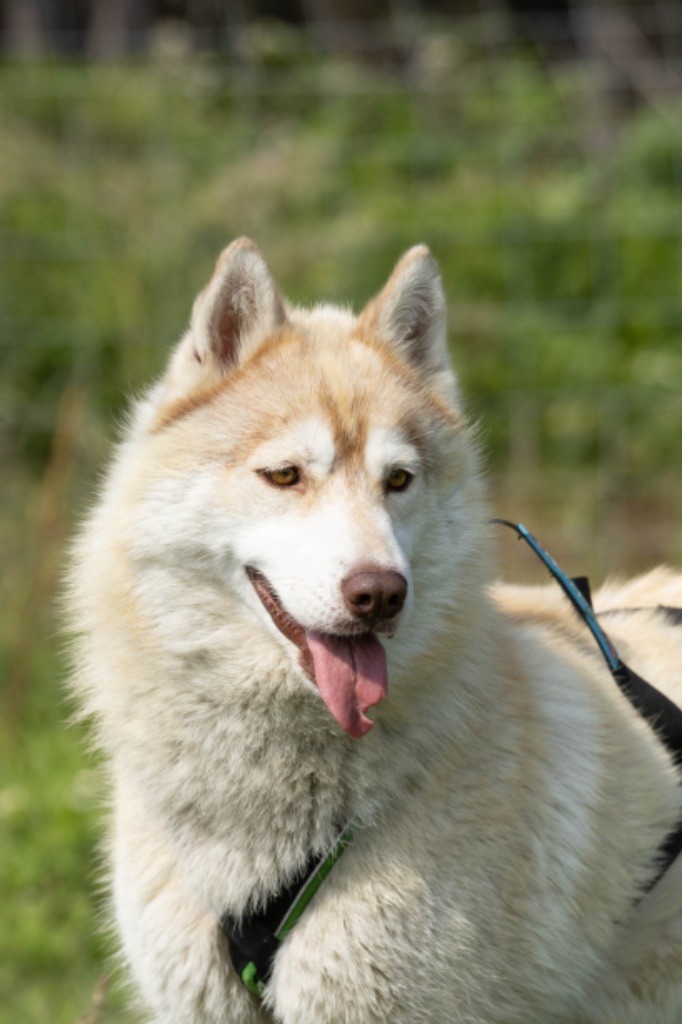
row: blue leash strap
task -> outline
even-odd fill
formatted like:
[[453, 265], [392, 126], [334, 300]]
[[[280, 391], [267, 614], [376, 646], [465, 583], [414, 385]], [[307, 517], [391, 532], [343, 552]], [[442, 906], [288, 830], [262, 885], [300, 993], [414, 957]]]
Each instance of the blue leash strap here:
[[527, 528], [521, 523], [516, 524], [504, 519], [492, 519], [493, 523], [506, 526], [514, 530], [532, 549], [545, 565], [571, 602], [592, 633], [611, 672], [615, 673], [622, 664], [621, 660], [614, 646], [598, 622], [592, 607], [573, 579], [567, 576]]
[[[517, 533], [518, 537], [526, 542], [544, 564], [571, 602], [575, 609], [591, 631], [618, 687], [640, 715], [646, 720], [670, 754], [678, 769], [682, 764], [682, 710], [672, 701], [632, 670], [620, 657], [614, 646], [599, 623], [589, 600], [589, 586], [586, 580], [577, 581], [568, 577], [523, 524], [516, 524], [504, 519], [493, 519], [491, 522], [509, 527]], [[667, 835], [658, 851], [657, 860], [658, 871], [643, 891], [649, 892], [682, 852], [682, 822], [678, 822], [677, 826]], [[676, 612], [679, 610], [654, 607], [651, 611]], [[584, 593], [578, 585], [578, 581], [584, 586]]]
[[523, 524], [516, 524], [504, 519], [493, 519], [492, 522], [511, 528], [527, 543], [544, 564], [571, 602], [573, 606], [592, 633], [615, 681], [623, 693], [641, 715], [646, 719], [670, 753], [677, 765], [682, 765], [682, 710], [671, 700], [641, 677], [624, 662], [600, 624], [592, 607], [573, 579], [569, 578]]

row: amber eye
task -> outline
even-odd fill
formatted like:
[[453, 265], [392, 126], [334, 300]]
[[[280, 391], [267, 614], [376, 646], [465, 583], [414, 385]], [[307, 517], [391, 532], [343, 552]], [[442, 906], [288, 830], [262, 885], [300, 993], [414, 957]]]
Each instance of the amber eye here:
[[392, 491], [405, 491], [413, 478], [413, 474], [402, 468], [394, 468], [391, 472], [386, 481], [387, 490]]
[[286, 466], [272, 470], [259, 470], [260, 473], [267, 481], [275, 486], [284, 488], [296, 485], [300, 480], [300, 473], [297, 467], [293, 466]]

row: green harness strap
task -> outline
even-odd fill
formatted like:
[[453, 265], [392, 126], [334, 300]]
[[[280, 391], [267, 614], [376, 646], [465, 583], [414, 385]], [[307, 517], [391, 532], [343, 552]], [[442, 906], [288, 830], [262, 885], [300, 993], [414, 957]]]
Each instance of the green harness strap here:
[[321, 885], [352, 840], [354, 832], [353, 824], [348, 824], [339, 835], [329, 853], [324, 857], [306, 866], [304, 870], [285, 891], [277, 895], [263, 910], [240, 920], [226, 914], [221, 920], [221, 925], [227, 937], [232, 962], [245, 987], [256, 996], [261, 997], [264, 986], [270, 976], [279, 945], [294, 927]]

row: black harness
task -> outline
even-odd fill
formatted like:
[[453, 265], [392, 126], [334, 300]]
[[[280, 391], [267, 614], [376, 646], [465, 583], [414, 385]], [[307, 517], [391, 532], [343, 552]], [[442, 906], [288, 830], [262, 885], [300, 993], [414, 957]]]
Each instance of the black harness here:
[[353, 828], [350, 824], [339, 833], [330, 850], [326, 854], [311, 856], [303, 867], [282, 890], [272, 895], [264, 907], [240, 918], [225, 913], [219, 922], [226, 936], [233, 966], [247, 989], [259, 997], [272, 972], [276, 954], [280, 944], [292, 929], [332, 868], [352, 840]]
[[[305, 865], [287, 885], [272, 895], [263, 908], [241, 917], [225, 913], [219, 922], [227, 938], [233, 966], [247, 989], [259, 997], [271, 975], [279, 945], [296, 923], [319, 887], [352, 839], [352, 826], [348, 825], [339, 835], [330, 852], [321, 856], [311, 856]], [[559, 567], [525, 526], [496, 518], [493, 522], [510, 527], [527, 543], [548, 569], [592, 633], [618, 687], [642, 717], [647, 721], [668, 751], [677, 766], [682, 766], [682, 709], [625, 664], [600, 624], [592, 606], [589, 582], [585, 577], [569, 578]], [[682, 851], [682, 820], [665, 839], [658, 851], [657, 861], [658, 871], [644, 892], [651, 891]], [[662, 612], [673, 624], [682, 625], [682, 609], [661, 606], [647, 610]], [[631, 608], [600, 613], [604, 615], [645, 610]]]
[[[592, 633], [619, 689], [651, 727], [670, 754], [677, 767], [682, 766], [682, 711], [675, 703], [631, 669], [620, 657], [613, 644], [603, 629], [593, 608], [589, 582], [586, 577], [569, 578], [522, 523], [518, 524], [495, 518], [494, 522], [511, 528], [526, 542], [545, 565]], [[651, 891], [682, 851], [682, 820], [662, 842], [657, 855], [658, 871], [646, 887], [645, 892]], [[675, 625], [682, 625], [682, 609], [658, 606], [647, 610], [661, 613]], [[646, 609], [611, 609], [601, 615], [641, 611]]]

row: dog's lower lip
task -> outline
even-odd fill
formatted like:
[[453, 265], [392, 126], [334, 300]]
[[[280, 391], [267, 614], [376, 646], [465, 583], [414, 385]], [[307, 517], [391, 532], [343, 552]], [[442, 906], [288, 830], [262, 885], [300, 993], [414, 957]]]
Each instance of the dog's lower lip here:
[[262, 572], [251, 566], [246, 566], [246, 572], [255, 591], [272, 620], [283, 635], [297, 646], [305, 657], [310, 658], [304, 627], [293, 618], [283, 607], [274, 589]]

